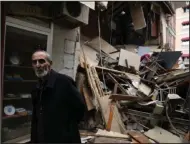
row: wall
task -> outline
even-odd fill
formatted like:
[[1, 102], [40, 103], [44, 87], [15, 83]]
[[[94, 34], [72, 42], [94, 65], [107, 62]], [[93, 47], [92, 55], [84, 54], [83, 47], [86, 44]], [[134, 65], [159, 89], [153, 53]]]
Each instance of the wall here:
[[181, 39], [185, 37], [189, 37], [189, 26], [187, 26], [183, 27], [182, 24], [183, 21], [189, 21], [189, 12], [184, 13], [183, 8], [180, 8], [176, 9], [176, 35], [175, 50], [177, 51], [181, 51], [185, 54], [188, 54], [189, 52], [189, 44], [185, 47], [183, 49], [182, 44], [182, 43]]
[[78, 64], [79, 57], [80, 51], [80, 45], [78, 39], [77, 41], [79, 34], [80, 36], [79, 29], [80, 28], [73, 29], [69, 29], [63, 28], [57, 25], [54, 25], [53, 40], [52, 54], [53, 64], [53, 69], [54, 69], [60, 73], [68, 75], [75, 79], [76, 71]]

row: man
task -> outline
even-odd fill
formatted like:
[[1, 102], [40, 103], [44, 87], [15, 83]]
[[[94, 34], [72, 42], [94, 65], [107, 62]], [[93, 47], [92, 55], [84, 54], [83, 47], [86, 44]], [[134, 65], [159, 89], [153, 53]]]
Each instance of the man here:
[[82, 97], [78, 91], [73, 80], [69, 77], [65, 75], [58, 73], [51, 69], [52, 61], [50, 56], [47, 52], [43, 51], [36, 51], [32, 56], [32, 65], [36, 75], [40, 79], [35, 89], [32, 93], [33, 113], [32, 117], [31, 134], [31, 142], [34, 143], [81, 143], [80, 136], [78, 128], [78, 123], [83, 117], [85, 109], [85, 105]]

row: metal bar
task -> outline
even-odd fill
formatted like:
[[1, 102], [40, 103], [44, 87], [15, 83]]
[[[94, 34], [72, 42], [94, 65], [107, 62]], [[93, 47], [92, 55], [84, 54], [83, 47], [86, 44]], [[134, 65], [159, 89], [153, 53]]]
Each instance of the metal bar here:
[[121, 86], [113, 76], [109, 73], [108, 74], [108, 75], [112, 80], [114, 83], [118, 84], [118, 86], [123, 93], [126, 94], [127, 94], [126, 90]]

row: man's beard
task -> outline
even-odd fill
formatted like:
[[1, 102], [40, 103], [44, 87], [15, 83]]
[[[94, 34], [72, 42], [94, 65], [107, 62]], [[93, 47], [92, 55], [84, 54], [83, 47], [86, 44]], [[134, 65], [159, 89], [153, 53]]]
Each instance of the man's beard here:
[[35, 69], [35, 73], [37, 77], [41, 78], [47, 75], [49, 71], [47, 68], [45, 69]]

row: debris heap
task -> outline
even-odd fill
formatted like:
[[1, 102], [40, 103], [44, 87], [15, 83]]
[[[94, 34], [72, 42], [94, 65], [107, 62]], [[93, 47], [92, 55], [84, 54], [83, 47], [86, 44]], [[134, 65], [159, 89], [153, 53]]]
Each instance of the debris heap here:
[[148, 57], [145, 54], [146, 62], [145, 62], [136, 54], [123, 49], [119, 50], [119, 57], [115, 59], [111, 59], [109, 56], [101, 58], [99, 65], [95, 66], [90, 65], [85, 57], [84, 52], [82, 58], [80, 58], [80, 62], [77, 74], [76, 82], [80, 91], [83, 95], [86, 102], [87, 110], [84, 120], [80, 125], [82, 136], [89, 136], [82, 141], [92, 143], [107, 142], [122, 143], [122, 142], [129, 143], [162, 143], [166, 142], [171, 143], [181, 143], [185, 140], [189, 140], [190, 123], [189, 118], [190, 113], [189, 109], [190, 87], [189, 83], [190, 81], [189, 69], [176, 69], [175, 66], [181, 54], [180, 52], [157, 52]]

